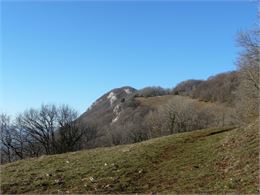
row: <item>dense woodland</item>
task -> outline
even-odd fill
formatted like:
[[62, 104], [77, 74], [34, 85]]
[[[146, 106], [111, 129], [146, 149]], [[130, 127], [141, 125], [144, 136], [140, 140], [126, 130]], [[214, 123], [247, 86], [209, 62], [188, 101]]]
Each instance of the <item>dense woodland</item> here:
[[[53, 105], [43, 105], [37, 109], [33, 108], [25, 111], [14, 118], [2, 113], [0, 117], [1, 135], [1, 163], [11, 162], [17, 160], [32, 157], [36, 157], [45, 154], [54, 154], [74, 151], [101, 146], [107, 146], [130, 143], [134, 143], [160, 136], [189, 131], [211, 127], [215, 127], [233, 125], [242, 125], [247, 124], [255, 120], [259, 115], [258, 109], [260, 84], [259, 86], [259, 39], [256, 39], [260, 32], [254, 31], [240, 33], [237, 41], [243, 50], [239, 55], [236, 71], [219, 74], [211, 77], [206, 80], [190, 80], [182, 82], [172, 89], [164, 89], [160, 87], [149, 87], [135, 91], [126, 99], [121, 100], [125, 107], [124, 112], [121, 112], [121, 122], [110, 124], [102, 127], [102, 132], [99, 124], [91, 123], [84, 123], [80, 120], [77, 112], [73, 109], [66, 105], [59, 106]], [[161, 105], [158, 109], [149, 109], [141, 105], [137, 98], [147, 98], [163, 96], [174, 96], [170, 100]]]

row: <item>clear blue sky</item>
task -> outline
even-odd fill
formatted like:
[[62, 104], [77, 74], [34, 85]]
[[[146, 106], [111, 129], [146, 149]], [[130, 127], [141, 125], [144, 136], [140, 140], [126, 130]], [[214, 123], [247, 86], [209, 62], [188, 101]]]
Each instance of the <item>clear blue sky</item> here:
[[81, 113], [95, 100], [109, 90], [126, 85], [140, 89], [146, 86], [159, 86], [170, 88], [179, 82], [188, 79], [205, 79], [213, 74], [236, 69], [234, 64], [239, 50], [236, 46], [235, 37], [238, 31], [254, 27], [257, 21], [257, 3], [247, 2], [206, 2], [188, 2], [169, 1], [163, 2], [100, 2], [79, 1], [75, 2], [62, 1], [58, 2], [45, 1], [39, 2], [11, 2], [6, 1], [1, 3], [1, 80], [0, 110], [13, 115], [31, 107], [38, 107], [43, 103], [69, 104]]

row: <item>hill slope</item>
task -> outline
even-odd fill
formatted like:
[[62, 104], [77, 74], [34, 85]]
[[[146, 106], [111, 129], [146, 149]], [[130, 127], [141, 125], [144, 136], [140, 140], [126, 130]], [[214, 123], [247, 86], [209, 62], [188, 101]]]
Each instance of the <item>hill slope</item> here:
[[[117, 115], [122, 106], [129, 98], [133, 93], [137, 91], [137, 90], [131, 87], [120, 87], [122, 88], [117, 88], [110, 91], [106, 93], [95, 101], [87, 111], [82, 114], [79, 118], [80, 121], [84, 123], [99, 124], [100, 127], [103, 128], [103, 126], [106, 126], [114, 122]], [[116, 106], [118, 111], [116, 113]]]
[[38, 158], [19, 161], [1, 166], [2, 174], [1, 189], [3, 193], [57, 193], [59, 192], [68, 193], [148, 193], [153, 192], [170, 193], [222, 193], [227, 192], [258, 193], [258, 149], [259, 141], [258, 127], [257, 123], [242, 129], [233, 127], [220, 129], [208, 129], [173, 135], [159, 138], [136, 144], [119, 146], [108, 148], [100, 148], [58, 155], [48, 156], [43, 156]]
[[[80, 116], [77, 120], [82, 126], [87, 126], [94, 127], [95, 135], [86, 141], [86, 148], [104, 147], [121, 144], [127, 144], [134, 143], [145, 140], [152, 137], [157, 137], [168, 133], [166, 129], [163, 134], [149, 131], [150, 127], [147, 126], [152, 119], [148, 117], [156, 115], [156, 112], [162, 107], [161, 111], [164, 109], [163, 106], [165, 106], [170, 102], [183, 100], [187, 104], [193, 102], [194, 106], [198, 112], [198, 113], [203, 110], [209, 114], [207, 110], [211, 109], [211, 120], [207, 120], [208, 127], [217, 126], [210, 123], [220, 123], [218, 122], [213, 122], [221, 119], [219, 119], [224, 114], [219, 111], [229, 113], [230, 108], [223, 104], [217, 103], [200, 101], [196, 99], [193, 99], [187, 96], [171, 95], [143, 96], [141, 92], [133, 88], [127, 86], [114, 89], [106, 93], [95, 101], [90, 108]], [[230, 121], [228, 118], [229, 114], [225, 115], [226, 122]], [[161, 131], [164, 128], [160, 128]]]

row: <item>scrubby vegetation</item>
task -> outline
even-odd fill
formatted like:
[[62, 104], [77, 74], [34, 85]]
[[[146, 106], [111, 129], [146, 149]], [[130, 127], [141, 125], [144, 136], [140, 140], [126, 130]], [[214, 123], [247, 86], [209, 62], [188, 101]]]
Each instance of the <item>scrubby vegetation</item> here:
[[144, 88], [140, 90], [137, 91], [135, 95], [137, 97], [151, 97], [158, 96], [167, 95], [171, 92], [170, 91], [169, 89], [165, 89], [161, 87], [148, 87]]
[[225, 107], [221, 105], [213, 103], [208, 103], [202, 102], [185, 97], [179, 96], [172, 96], [167, 103], [163, 104], [157, 109], [150, 113], [147, 117], [147, 125], [151, 131], [159, 136], [161, 134], [165, 135], [170, 134], [184, 132], [211, 127], [221, 127], [234, 124], [234, 121], [232, 117], [233, 113], [233, 109]]
[[190, 80], [182, 82], [175, 87], [171, 93], [176, 94], [188, 96], [205, 101], [233, 104], [235, 100], [235, 93], [239, 85], [240, 80], [239, 78], [239, 74], [236, 70], [232, 72], [222, 73], [215, 76], [213, 76], [204, 81], [200, 80]]

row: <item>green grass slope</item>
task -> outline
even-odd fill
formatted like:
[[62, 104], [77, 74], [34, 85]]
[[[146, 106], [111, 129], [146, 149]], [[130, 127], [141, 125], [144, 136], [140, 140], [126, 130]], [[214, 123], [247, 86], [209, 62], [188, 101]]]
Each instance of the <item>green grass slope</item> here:
[[170, 193], [259, 193], [258, 188], [259, 179], [258, 176], [258, 153], [259, 137], [257, 125], [252, 125], [246, 128], [237, 128], [209, 129], [173, 135], [155, 139], [136, 144], [119, 146], [108, 148], [101, 148], [57, 155], [47, 156], [31, 159], [19, 161], [1, 166], [1, 187], [2, 193], [149, 193], [153, 192]]

